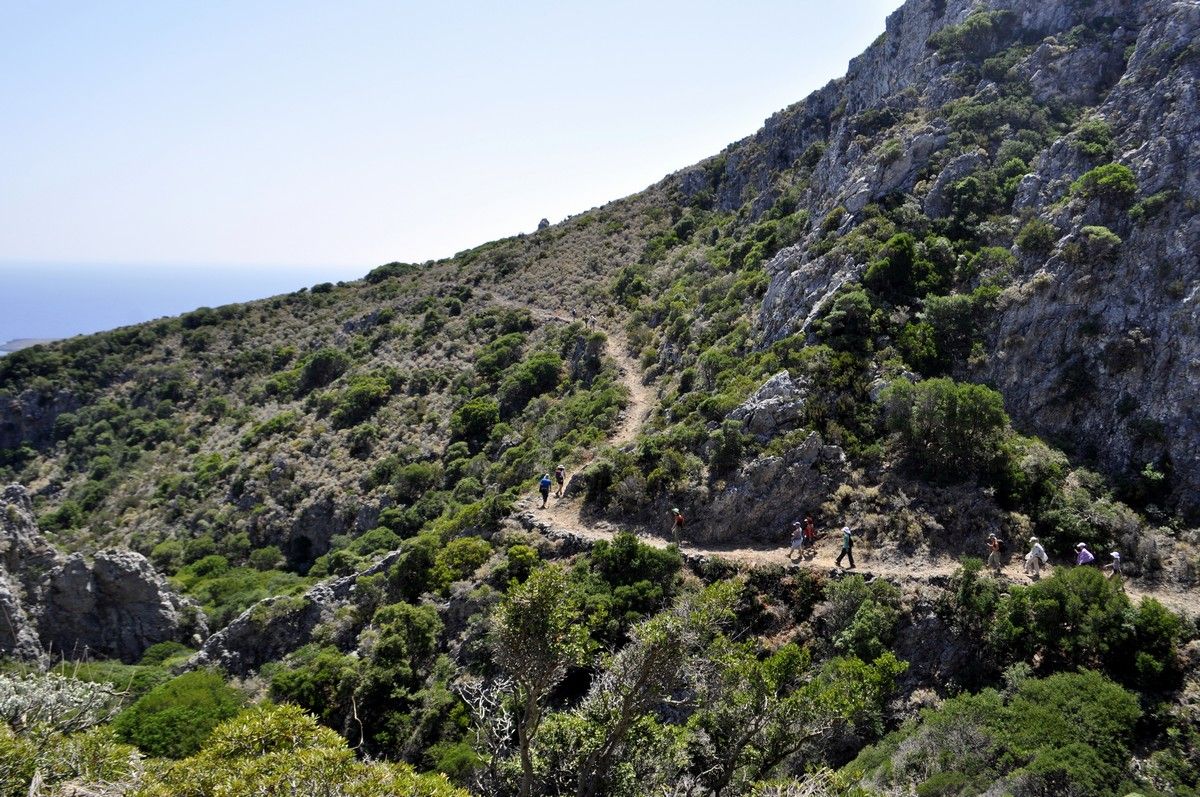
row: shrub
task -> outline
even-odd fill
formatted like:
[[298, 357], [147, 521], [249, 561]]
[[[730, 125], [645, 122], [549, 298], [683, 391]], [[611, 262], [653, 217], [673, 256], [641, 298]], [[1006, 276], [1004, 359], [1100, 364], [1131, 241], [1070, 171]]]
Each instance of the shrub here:
[[1013, 36], [1017, 17], [1012, 11], [1004, 10], [985, 11], [976, 9], [960, 24], [946, 26], [932, 34], [927, 41], [927, 45], [935, 50], [945, 59], [965, 59], [978, 62], [999, 51]]
[[325, 387], [347, 371], [351, 364], [351, 359], [346, 353], [338, 349], [327, 347], [319, 350], [307, 356], [301, 363], [298, 387], [298, 393], [305, 394], [317, 388]]
[[466, 792], [452, 787], [442, 775], [418, 775], [405, 764], [359, 763], [345, 741], [333, 731], [318, 725], [312, 717], [296, 706], [262, 706], [249, 711], [215, 728], [211, 743], [193, 757], [180, 761], [150, 766], [143, 784], [129, 793], [129, 797], [210, 797], [215, 794], [256, 795], [263, 797], [291, 797], [295, 795], [344, 794], [359, 797], [391, 797], [398, 794], [418, 797], [468, 797]]
[[237, 714], [246, 703], [245, 697], [237, 690], [227, 686], [220, 675], [211, 671], [195, 671], [184, 674], [153, 689], [120, 714], [114, 722], [114, 728], [122, 740], [136, 745], [149, 755], [179, 758], [194, 754], [199, 750], [213, 729], [221, 722]]
[[499, 406], [496, 401], [488, 398], [476, 398], [467, 402], [452, 413], [450, 424], [451, 439], [464, 441], [471, 445], [473, 450], [477, 450], [487, 439], [491, 432], [493, 426], [499, 422], [500, 417]]
[[0, 728], [7, 726], [17, 731], [24, 731], [35, 728], [43, 732], [75, 732], [111, 719], [120, 705], [120, 697], [110, 685], [89, 683], [55, 674], [36, 674], [20, 675], [0, 673]]
[[1076, 180], [1070, 188], [1073, 194], [1089, 199], [1097, 198], [1120, 203], [1128, 202], [1138, 191], [1136, 180], [1131, 170], [1122, 164], [1109, 163], [1091, 169]]
[[1033, 254], [1046, 254], [1052, 250], [1058, 236], [1058, 231], [1049, 223], [1037, 217], [1030, 219], [1022, 228], [1016, 237], [1015, 242], [1023, 251]]
[[467, 577], [490, 558], [492, 549], [488, 542], [478, 537], [464, 537], [450, 541], [437, 553], [430, 578], [437, 587], [446, 588], [453, 582]]
[[392, 389], [391, 383], [385, 377], [374, 374], [353, 376], [347, 388], [338, 395], [331, 419], [336, 428], [345, 428], [354, 426], [365, 420], [387, 401]]
[[939, 377], [912, 384], [903, 379], [893, 382], [881, 396], [888, 428], [898, 434], [898, 439], [915, 465], [928, 475], [939, 480], [956, 481], [981, 474], [996, 462], [1008, 423], [1001, 395], [987, 386], [959, 382]]

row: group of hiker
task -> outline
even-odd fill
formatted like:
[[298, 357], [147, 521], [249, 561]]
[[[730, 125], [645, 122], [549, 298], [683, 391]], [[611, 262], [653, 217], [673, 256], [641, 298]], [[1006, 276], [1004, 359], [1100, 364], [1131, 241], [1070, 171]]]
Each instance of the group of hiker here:
[[557, 489], [555, 493], [555, 497], [561, 497], [564, 491], [566, 470], [564, 464], [559, 464], [554, 471], [553, 482], [549, 473], [543, 473], [539, 481], [539, 489], [542, 499], [541, 509], [546, 508], [552, 485], [557, 482]]
[[[1024, 572], [1036, 581], [1040, 576], [1042, 567], [1047, 564], [1049, 558], [1038, 537], [1030, 536], [1030, 550], [1024, 555]], [[998, 576], [1003, 568], [1002, 556], [1003, 543], [997, 535], [991, 533], [985, 542], [988, 553], [988, 566]], [[1085, 542], [1079, 542], [1074, 546], [1076, 566], [1095, 566], [1096, 558]], [[1102, 567], [1108, 578], [1123, 575], [1120, 551], [1114, 550], [1110, 554], [1110, 562]]]
[[[815, 547], [817, 539], [815, 524], [811, 515], [806, 515], [803, 522], [797, 521], [793, 523], [793, 531], [790, 550], [788, 554], [789, 560], [793, 560], [793, 554], [798, 554], [802, 559], [815, 555]], [[836, 559], [836, 563], [840, 568], [843, 558], [848, 560], [849, 569], [854, 569], [855, 565], [853, 556], [854, 536], [852, 529], [845, 525], [842, 529], [842, 544], [839, 554]]]
[[[788, 561], [799, 561], [792, 556], [804, 559], [813, 557], [818, 536], [813, 518], [810, 513], [801, 521], [795, 521], [792, 525], [792, 535]], [[1049, 558], [1038, 537], [1030, 536], [1030, 550], [1024, 555], [1024, 572], [1035, 580], [1040, 578], [1041, 570], [1048, 562]], [[557, 483], [556, 497], [561, 497], [565, 488], [566, 472], [564, 465], [559, 464], [553, 472], [553, 479], [550, 473], [543, 473], [539, 481], [539, 489], [542, 499], [541, 508], [546, 508], [552, 487]], [[1003, 568], [1004, 543], [994, 532], [986, 538], [985, 545], [988, 553], [987, 566], [998, 576]], [[848, 526], [843, 526], [841, 549], [834, 562], [841, 568], [843, 559], [847, 559], [849, 569], [855, 569], [853, 550], [855, 538], [853, 530]], [[1080, 566], [1095, 565], [1096, 558], [1083, 541], [1075, 545], [1075, 565]], [[681, 544], [685, 519], [679, 508], [672, 508], [672, 539], [677, 546]], [[1110, 553], [1110, 562], [1102, 568], [1109, 578], [1122, 575], [1122, 564], [1120, 552], [1115, 550]]]

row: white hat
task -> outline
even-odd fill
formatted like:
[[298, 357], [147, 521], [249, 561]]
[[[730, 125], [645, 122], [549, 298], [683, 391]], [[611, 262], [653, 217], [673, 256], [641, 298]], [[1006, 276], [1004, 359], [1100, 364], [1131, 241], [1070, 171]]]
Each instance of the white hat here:
[[851, 530], [849, 526], [844, 526], [842, 530], [843, 533], [851, 533]]
[[1030, 541], [1031, 543], [1035, 543], [1039, 542], [1039, 538], [1035, 536], [1030, 536]]
[[1117, 551], [1112, 551], [1110, 555], [1111, 557], [1116, 558], [1120, 558], [1120, 553]]
[[1086, 546], [1087, 545], [1083, 542], [1078, 542], [1075, 547], [1076, 549], [1085, 548]]

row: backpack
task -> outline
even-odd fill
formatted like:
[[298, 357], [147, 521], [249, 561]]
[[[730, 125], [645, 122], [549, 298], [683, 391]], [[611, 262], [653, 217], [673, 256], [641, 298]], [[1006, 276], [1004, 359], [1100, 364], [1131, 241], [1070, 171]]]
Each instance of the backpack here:
[[552, 483], [549, 477], [543, 477], [539, 482], [539, 487], [543, 489], [549, 489]]

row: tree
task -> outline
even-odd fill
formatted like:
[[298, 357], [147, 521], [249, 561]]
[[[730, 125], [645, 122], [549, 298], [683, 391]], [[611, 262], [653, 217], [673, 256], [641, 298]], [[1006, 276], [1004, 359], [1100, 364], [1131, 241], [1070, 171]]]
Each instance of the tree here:
[[493, 622], [492, 644], [498, 665], [513, 679], [515, 707], [519, 715], [516, 724], [522, 775], [519, 794], [526, 797], [531, 793], [534, 776], [531, 746], [542, 720], [545, 702], [553, 688], [565, 677], [568, 667], [582, 663], [588, 651], [588, 636], [586, 626], [580, 622], [581, 612], [570, 594], [568, 579], [564, 570], [556, 566], [545, 566], [532, 572], [526, 582], [514, 586], [498, 607]]
[[959, 382], [946, 378], [924, 380], [914, 385], [902, 379], [892, 383], [881, 396], [886, 424], [894, 431], [917, 467], [933, 478], [952, 481], [978, 475], [995, 462], [1009, 420], [1004, 410], [1002, 396], [986, 386]]
[[574, 715], [588, 727], [588, 733], [581, 743], [575, 772], [577, 797], [594, 797], [603, 791], [616, 764], [620, 761], [632, 729], [669, 695], [689, 680], [689, 667], [730, 617], [738, 585], [728, 581], [714, 584], [702, 592], [685, 596], [673, 607], [635, 626], [631, 633], [631, 641], [613, 657], [604, 674], [596, 680]]

